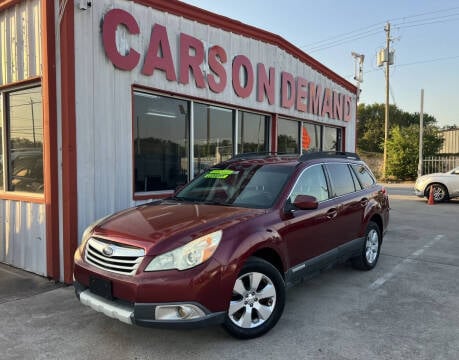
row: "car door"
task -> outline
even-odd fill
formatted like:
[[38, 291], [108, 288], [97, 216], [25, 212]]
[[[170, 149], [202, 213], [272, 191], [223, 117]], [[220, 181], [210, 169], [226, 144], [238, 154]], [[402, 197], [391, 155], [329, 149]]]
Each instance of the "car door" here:
[[335, 223], [333, 242], [333, 247], [338, 247], [357, 239], [361, 229], [365, 208], [369, 200], [367, 191], [363, 191], [353, 171], [347, 163], [330, 163], [325, 165], [331, 184], [331, 196], [339, 203], [338, 208], [339, 209]]
[[311, 272], [336, 258], [336, 254], [332, 252], [334, 244], [334, 225], [338, 213], [337, 202], [329, 197], [328, 185], [322, 165], [312, 165], [304, 170], [298, 178], [291, 191], [287, 199], [287, 203], [293, 203], [297, 195], [310, 195], [316, 197], [318, 201], [318, 209], [310, 210], [295, 209], [285, 214], [278, 231], [286, 243], [290, 261], [290, 265], [294, 272], [299, 270]]

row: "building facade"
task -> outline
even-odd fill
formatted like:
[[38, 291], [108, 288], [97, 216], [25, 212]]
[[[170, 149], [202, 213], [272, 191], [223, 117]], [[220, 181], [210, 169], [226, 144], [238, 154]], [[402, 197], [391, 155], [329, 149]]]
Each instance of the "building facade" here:
[[58, 280], [71, 282], [73, 253], [85, 228], [95, 220], [113, 212], [167, 195], [211, 165], [243, 152], [299, 153], [324, 150], [355, 151], [356, 87], [279, 36], [174, 0], [135, 0], [87, 1], [0, 0], [0, 126], [1, 132], [0, 165], [0, 261]]
[[444, 140], [442, 147], [440, 151], [440, 154], [454, 155], [459, 155], [459, 129], [447, 129], [449, 130], [444, 130], [440, 131], [440, 135]]

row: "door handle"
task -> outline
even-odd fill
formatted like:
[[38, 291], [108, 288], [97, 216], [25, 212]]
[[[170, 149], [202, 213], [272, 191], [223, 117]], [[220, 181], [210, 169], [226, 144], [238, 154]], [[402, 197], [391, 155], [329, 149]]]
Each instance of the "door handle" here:
[[336, 218], [338, 213], [337, 209], [333, 209], [335, 208], [328, 210], [326, 214], [327, 218], [332, 219]]

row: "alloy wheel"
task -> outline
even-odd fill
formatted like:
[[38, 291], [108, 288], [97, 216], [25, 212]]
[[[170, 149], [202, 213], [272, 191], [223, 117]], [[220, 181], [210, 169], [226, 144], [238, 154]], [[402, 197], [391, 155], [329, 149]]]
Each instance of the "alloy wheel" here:
[[239, 277], [236, 281], [233, 290], [233, 294], [228, 313], [230, 320], [236, 325], [242, 328], [254, 328], [259, 326], [269, 319], [275, 309], [276, 301], [276, 289], [271, 279], [264, 274], [257, 272], [249, 272]]

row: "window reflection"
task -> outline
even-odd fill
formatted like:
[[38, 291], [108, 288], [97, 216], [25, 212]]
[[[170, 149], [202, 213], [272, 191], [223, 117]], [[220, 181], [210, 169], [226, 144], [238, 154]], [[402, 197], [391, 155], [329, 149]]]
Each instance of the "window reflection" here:
[[238, 153], [259, 152], [264, 152], [268, 151], [268, 144], [266, 140], [268, 136], [266, 132], [268, 127], [267, 125], [268, 119], [266, 116], [243, 111], [240, 111], [238, 118]]
[[188, 101], [138, 92], [134, 94], [134, 138], [135, 168], [134, 172], [135, 192], [144, 192], [175, 189], [174, 188], [187, 182], [188, 154]]
[[0, 190], [4, 190], [3, 187], [3, 178], [4, 174], [3, 169], [3, 125], [2, 127], [3, 121], [3, 111], [2, 113], [3, 103], [1, 93], [0, 94]]
[[7, 100], [6, 105], [7, 110], [9, 154], [8, 155], [10, 168], [9, 169], [9, 179], [8, 190], [13, 191], [21, 191], [37, 193], [43, 193], [44, 184], [43, 179], [43, 130], [42, 107], [42, 100], [41, 87], [36, 87], [8, 93], [6, 97]]
[[323, 129], [323, 150], [326, 151], [341, 151], [341, 129], [324, 126]]
[[279, 119], [278, 124], [278, 153], [299, 153], [299, 122], [283, 119]]
[[194, 103], [194, 175], [196, 176], [205, 169], [225, 160], [230, 159], [233, 155], [233, 110], [206, 104]]
[[309, 152], [317, 152], [321, 150], [321, 127], [322, 126], [308, 123], [302, 123], [302, 153]]

